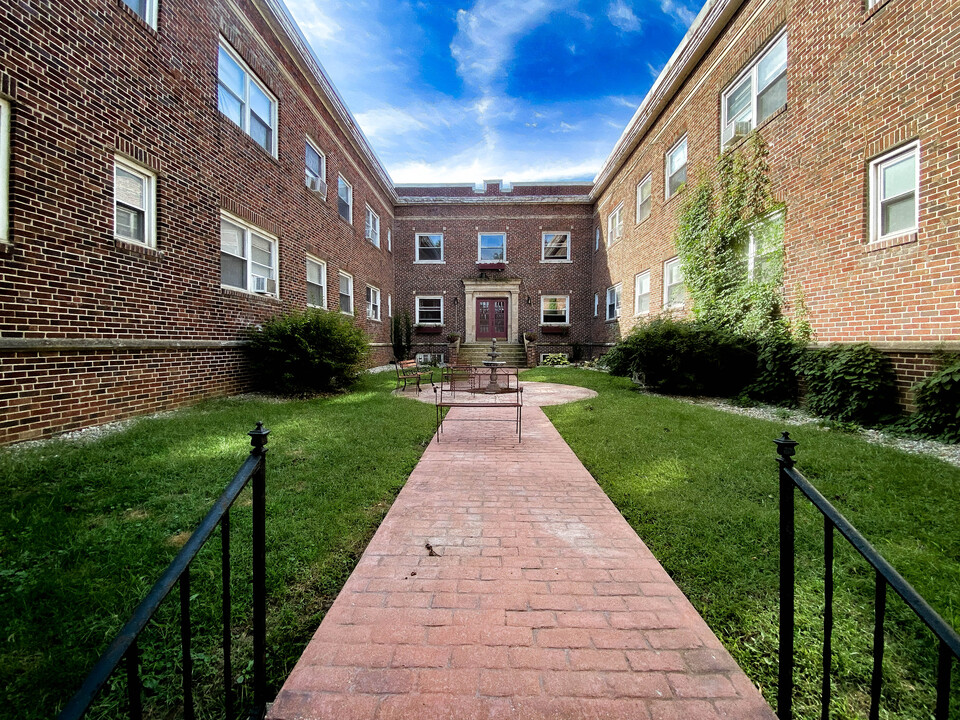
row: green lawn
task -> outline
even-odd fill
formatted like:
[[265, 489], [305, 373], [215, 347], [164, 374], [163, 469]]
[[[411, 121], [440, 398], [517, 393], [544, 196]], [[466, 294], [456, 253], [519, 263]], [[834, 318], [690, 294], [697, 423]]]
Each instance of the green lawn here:
[[[389, 396], [395, 375], [366, 376], [351, 394], [307, 401], [275, 402], [245, 399], [214, 400], [165, 418], [141, 421], [130, 429], [87, 444], [59, 441], [41, 448], [0, 451], [4, 469], [0, 494], [0, 676], [7, 707], [23, 718], [51, 717], [78, 687], [83, 676], [232, 477], [251, 447], [246, 433], [260, 419], [270, 431], [267, 472], [268, 674], [274, 692], [278, 690], [421, 454], [435, 427], [432, 406]], [[218, 532], [198, 558], [193, 578], [196, 670], [204, 708], [201, 717], [218, 715], [215, 693], [222, 664]], [[176, 590], [142, 643], [149, 712], [162, 715], [179, 701], [179, 680], [172, 670], [179, 656]], [[250, 618], [250, 489], [243, 492], [233, 512], [235, 666], [240, 694], [251, 684], [245, 672], [251, 655]], [[124, 686], [119, 678], [93, 716], [113, 716]]]
[[[775, 705], [778, 595], [778, 491], [774, 439], [786, 428], [799, 443], [797, 466], [955, 628], [960, 625], [960, 470], [944, 463], [870, 444], [854, 436], [809, 426], [795, 427], [753, 419], [637, 392], [627, 380], [584, 370], [541, 368], [524, 372], [522, 379], [565, 383], [594, 388], [598, 398], [545, 409], [548, 417], [752, 679]], [[865, 718], [872, 658], [873, 572], [837, 534], [833, 705], [835, 718]], [[823, 569], [822, 517], [798, 494], [797, 530], [798, 678], [795, 706], [798, 718], [819, 718], [820, 656], [822, 651]], [[932, 718], [935, 647], [931, 635], [891, 591], [888, 597], [887, 646], [884, 664], [884, 718]], [[955, 666], [952, 717], [960, 717], [960, 669]]]

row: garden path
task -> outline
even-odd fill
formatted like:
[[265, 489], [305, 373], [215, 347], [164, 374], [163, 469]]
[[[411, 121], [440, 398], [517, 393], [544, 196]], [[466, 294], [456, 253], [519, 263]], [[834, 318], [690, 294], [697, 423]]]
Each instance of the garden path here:
[[[775, 714], [537, 406], [525, 406], [523, 444], [517, 444], [512, 424], [500, 422], [451, 423], [439, 445], [434, 438], [267, 714], [273, 720], [307, 718], [344, 720], [516, 718], [560, 720], [578, 718], [775, 720]], [[453, 408], [451, 413], [511, 413], [509, 409]]]

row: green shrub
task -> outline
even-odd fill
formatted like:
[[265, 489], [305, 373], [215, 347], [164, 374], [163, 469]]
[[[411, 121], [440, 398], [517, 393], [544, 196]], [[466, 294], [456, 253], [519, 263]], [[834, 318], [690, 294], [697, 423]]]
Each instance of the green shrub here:
[[739, 394], [754, 375], [756, 362], [754, 342], [701, 322], [660, 317], [637, 327], [605, 356], [605, 363], [612, 374], [635, 377], [649, 389], [658, 392], [689, 395], [709, 394], [729, 397]]
[[255, 384], [260, 389], [285, 395], [303, 395], [343, 388], [355, 381], [362, 370], [369, 351], [369, 343], [363, 330], [348, 317], [339, 313], [316, 309], [275, 316], [248, 332], [245, 353], [253, 371]]
[[796, 405], [799, 388], [797, 366], [802, 356], [802, 346], [786, 334], [775, 334], [757, 340], [756, 376], [744, 390], [746, 396], [752, 400], [775, 405]]
[[552, 353], [544, 356], [544, 357], [539, 364], [545, 366], [566, 366], [570, 365], [570, 361], [564, 353]]
[[954, 443], [960, 442], [960, 358], [953, 358], [952, 362], [948, 362], [937, 372], [914, 386], [915, 400], [918, 410], [907, 422], [907, 427], [911, 430], [925, 436]]
[[409, 312], [404, 311], [393, 316], [390, 328], [390, 338], [395, 360], [399, 361], [408, 359], [412, 345], [412, 335], [413, 333], [412, 322]]
[[866, 344], [848, 345], [838, 345], [810, 351], [802, 362], [802, 374], [806, 384], [806, 399], [809, 410], [815, 414], [843, 422], [853, 422], [863, 425], [874, 425], [897, 414], [897, 392], [894, 373], [887, 356]]

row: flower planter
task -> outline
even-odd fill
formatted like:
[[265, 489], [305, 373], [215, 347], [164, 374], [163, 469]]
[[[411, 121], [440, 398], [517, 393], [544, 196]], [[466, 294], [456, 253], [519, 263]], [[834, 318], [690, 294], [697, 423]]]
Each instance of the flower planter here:
[[566, 335], [569, 329], [567, 326], [555, 326], [545, 325], [540, 327], [540, 332], [543, 334]]
[[442, 326], [419, 326], [415, 327], [415, 331], [420, 334], [440, 334], [443, 330]]
[[504, 270], [506, 266], [505, 263], [478, 263], [476, 267], [480, 270], [496, 270], [500, 271]]

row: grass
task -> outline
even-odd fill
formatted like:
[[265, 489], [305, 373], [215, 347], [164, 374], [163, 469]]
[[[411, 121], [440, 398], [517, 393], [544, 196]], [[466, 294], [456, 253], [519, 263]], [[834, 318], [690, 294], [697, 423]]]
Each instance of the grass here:
[[[367, 375], [350, 394], [304, 401], [233, 399], [211, 401], [166, 417], [140, 421], [129, 429], [90, 443], [59, 441], [42, 447], [1, 451], [4, 470], [0, 488], [0, 678], [7, 704], [21, 718], [52, 717], [79, 686], [82, 678], [229, 481], [250, 449], [247, 433], [259, 419], [271, 430], [267, 469], [268, 675], [272, 694], [278, 690], [432, 436], [434, 418], [431, 406], [390, 397], [394, 374]], [[222, 669], [218, 532], [195, 562], [192, 577], [195, 667], [202, 717], [218, 716]], [[179, 701], [179, 648], [178, 603], [175, 590], [142, 640], [147, 716], [176, 714]], [[250, 635], [250, 489], [246, 489], [232, 511], [236, 689], [247, 696], [252, 642]], [[91, 716], [114, 716], [125, 692], [121, 670]]]
[[[773, 440], [785, 428], [800, 442], [796, 465], [954, 627], [960, 625], [960, 470], [939, 461], [867, 443], [854, 435], [763, 421], [637, 392], [629, 381], [600, 373], [571, 369], [540, 368], [523, 373], [522, 380], [566, 383], [592, 388], [600, 394], [594, 399], [544, 409], [555, 426], [772, 705], [776, 699], [778, 583], [778, 485]], [[837, 534], [832, 717], [842, 720], [866, 717], [872, 657], [873, 571]], [[909, 720], [933, 718], [936, 647], [932, 635], [893, 592], [888, 593], [882, 718]], [[818, 718], [821, 675], [823, 591], [823, 526], [820, 514], [797, 494], [797, 657], [796, 718]], [[951, 717], [960, 717], [960, 671], [954, 663]]]

